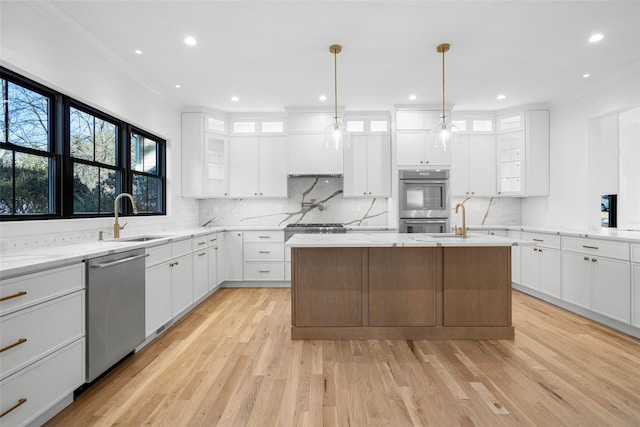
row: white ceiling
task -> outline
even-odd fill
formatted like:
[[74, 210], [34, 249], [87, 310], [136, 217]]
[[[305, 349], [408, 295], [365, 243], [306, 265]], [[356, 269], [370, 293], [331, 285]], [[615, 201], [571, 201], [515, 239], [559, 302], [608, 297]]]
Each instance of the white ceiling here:
[[[640, 62], [640, 1], [441, 1], [129, 1], [47, 1], [45, 12], [53, 19], [66, 21], [67, 28], [82, 37], [127, 72], [152, 89], [186, 106], [200, 106], [227, 111], [282, 111], [285, 107], [333, 105], [333, 57], [327, 48], [336, 42], [344, 47], [338, 58], [339, 103], [349, 110], [388, 110], [397, 104], [409, 104], [408, 95], [415, 94], [419, 98], [413, 103], [434, 104], [441, 102], [441, 57], [435, 47], [444, 41], [452, 45], [446, 56], [446, 101], [458, 110], [495, 110], [523, 104], [546, 103], [587, 92], [589, 87]], [[594, 32], [603, 32], [605, 39], [594, 45], [586, 41]], [[187, 47], [182, 41], [189, 34], [198, 39], [197, 47]], [[321, 93], [330, 98], [324, 104], [317, 99]], [[502, 101], [495, 100], [500, 92], [508, 97]], [[229, 101], [232, 94], [240, 97], [240, 102]], [[142, 49], [143, 55], [135, 55], [134, 49]], [[591, 73], [590, 79], [582, 79], [583, 73]], [[44, 9], [44, 2], [32, 6]]]

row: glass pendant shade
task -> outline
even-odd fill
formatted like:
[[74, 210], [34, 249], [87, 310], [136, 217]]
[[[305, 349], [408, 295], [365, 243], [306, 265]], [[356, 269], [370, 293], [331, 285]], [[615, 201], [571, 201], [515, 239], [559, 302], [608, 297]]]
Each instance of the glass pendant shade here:
[[441, 151], [449, 151], [456, 142], [457, 138], [457, 129], [455, 125], [447, 122], [447, 115], [442, 115], [439, 123], [437, 126], [430, 130], [431, 143], [434, 150]]
[[349, 133], [347, 132], [345, 127], [340, 120], [336, 120], [335, 122], [327, 126], [324, 130], [323, 139], [324, 137], [324, 148], [330, 150], [347, 150], [350, 148], [349, 139]]

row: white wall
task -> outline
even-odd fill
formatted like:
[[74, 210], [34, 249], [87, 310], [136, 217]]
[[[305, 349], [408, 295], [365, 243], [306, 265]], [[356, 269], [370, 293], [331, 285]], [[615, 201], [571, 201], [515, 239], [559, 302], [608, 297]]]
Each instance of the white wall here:
[[[159, 136], [167, 139], [167, 217], [159, 218], [139, 217], [128, 218], [129, 226], [123, 234], [132, 234], [136, 229], [148, 231], [150, 227], [170, 227], [174, 225], [197, 226], [198, 216], [198, 201], [180, 199], [180, 115], [181, 105], [169, 94], [156, 90], [143, 81], [136, 69], [120, 57], [123, 52], [115, 53], [74, 25], [68, 24], [66, 17], [45, 2], [27, 4], [20, 2], [3, 2], [0, 17], [0, 64], [5, 67]], [[29, 236], [41, 233], [63, 232], [78, 236], [74, 240], [83, 240], [86, 233], [97, 236], [97, 230], [102, 229], [110, 233], [113, 220], [93, 219], [87, 220], [25, 221], [0, 223], [0, 230], [4, 248], [8, 246], [6, 239], [11, 239], [9, 245], [18, 237], [35, 242]]]
[[640, 104], [640, 64], [634, 64], [614, 76], [609, 76], [596, 89], [585, 95], [567, 101], [550, 104], [550, 197], [523, 198], [523, 225], [553, 228], [564, 228], [585, 230], [599, 228], [599, 216], [600, 210], [599, 189], [597, 185], [599, 160], [595, 151], [589, 147], [589, 122], [596, 118], [627, 109]]

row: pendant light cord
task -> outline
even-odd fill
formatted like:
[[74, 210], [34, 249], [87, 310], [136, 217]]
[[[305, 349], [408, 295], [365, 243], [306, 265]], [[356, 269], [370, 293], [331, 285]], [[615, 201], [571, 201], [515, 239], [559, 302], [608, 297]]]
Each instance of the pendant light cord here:
[[442, 119], [444, 122], [445, 118], [445, 54], [446, 50], [443, 50], [442, 53]]
[[337, 53], [338, 53], [337, 49], [334, 49], [334, 101], [334, 108], [335, 106], [334, 112], [335, 116], [334, 116], [336, 127], [338, 124], [338, 102], [337, 73]]

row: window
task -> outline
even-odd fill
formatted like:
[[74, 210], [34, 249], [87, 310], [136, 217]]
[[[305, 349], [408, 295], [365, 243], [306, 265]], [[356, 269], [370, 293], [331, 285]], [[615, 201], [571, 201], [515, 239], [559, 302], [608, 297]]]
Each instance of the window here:
[[[150, 133], [135, 130], [128, 124], [0, 67], [0, 80], [3, 102], [0, 117], [0, 214], [1, 220], [45, 219], [104, 216], [113, 215], [115, 196], [123, 191], [134, 194], [141, 214], [164, 214], [166, 201], [165, 156], [166, 142]], [[132, 212], [127, 204], [119, 209], [124, 216]]]
[[163, 148], [162, 142], [151, 137], [146, 136], [139, 132], [134, 131], [130, 134], [131, 145], [131, 166], [132, 194], [137, 202], [137, 206], [139, 213], [162, 213], [164, 204], [163, 195], [164, 182], [162, 170], [164, 169]]
[[53, 150], [51, 121], [53, 99], [52, 95], [6, 79], [3, 75], [0, 81], [2, 88], [2, 111], [0, 115], [0, 183], [0, 216], [47, 216], [56, 214], [56, 185], [58, 158]]
[[74, 106], [69, 106], [69, 147], [73, 172], [73, 215], [100, 214], [112, 214], [114, 210], [114, 202], [116, 195], [122, 192], [122, 171], [117, 160], [117, 153], [119, 126], [95, 114], [84, 111]]

